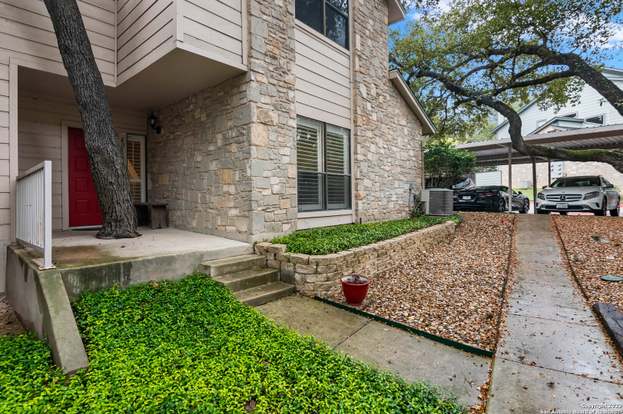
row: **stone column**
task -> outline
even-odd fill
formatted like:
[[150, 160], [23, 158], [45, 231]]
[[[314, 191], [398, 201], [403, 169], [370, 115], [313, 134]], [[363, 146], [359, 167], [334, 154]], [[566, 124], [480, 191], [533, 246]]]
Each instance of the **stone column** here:
[[294, 1], [249, 0], [249, 82], [247, 86], [248, 110], [250, 114], [249, 141], [251, 152], [249, 167], [249, 174], [251, 181], [251, 210], [249, 228], [251, 241], [266, 239], [295, 230], [296, 224], [297, 208], [296, 189], [296, 132], [295, 77]]

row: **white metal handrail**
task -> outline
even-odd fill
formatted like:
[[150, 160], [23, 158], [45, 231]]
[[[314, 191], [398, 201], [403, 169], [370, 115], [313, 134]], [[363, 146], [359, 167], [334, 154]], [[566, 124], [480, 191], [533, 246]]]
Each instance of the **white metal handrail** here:
[[52, 161], [44, 161], [18, 176], [16, 184], [16, 239], [19, 243], [37, 250], [43, 254], [43, 261], [39, 269], [47, 269], [54, 268], [52, 261]]

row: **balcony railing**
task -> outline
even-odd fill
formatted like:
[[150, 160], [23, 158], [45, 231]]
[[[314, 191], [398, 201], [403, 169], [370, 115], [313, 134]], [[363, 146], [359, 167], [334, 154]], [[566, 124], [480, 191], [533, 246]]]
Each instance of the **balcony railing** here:
[[43, 262], [39, 263], [40, 270], [54, 268], [52, 260], [52, 161], [44, 161], [18, 176], [16, 184], [16, 240], [21, 244], [39, 251], [43, 256]]

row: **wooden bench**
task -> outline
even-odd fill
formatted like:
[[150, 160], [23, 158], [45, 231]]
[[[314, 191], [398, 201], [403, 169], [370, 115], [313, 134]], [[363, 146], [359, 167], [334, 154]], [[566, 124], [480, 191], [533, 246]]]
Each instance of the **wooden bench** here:
[[149, 226], [153, 229], [166, 228], [168, 227], [168, 205], [165, 203], [136, 203], [135, 206], [137, 214], [138, 226]]

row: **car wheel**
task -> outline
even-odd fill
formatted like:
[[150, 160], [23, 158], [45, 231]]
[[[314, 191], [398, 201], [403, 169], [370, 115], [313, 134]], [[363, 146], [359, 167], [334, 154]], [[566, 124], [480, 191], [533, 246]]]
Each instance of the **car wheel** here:
[[610, 210], [610, 215], [613, 216], [618, 217], [620, 214], [620, 200], [618, 200], [617, 203], [617, 207], [614, 209]]
[[498, 207], [497, 211], [502, 213], [506, 211], [506, 204], [504, 199], [500, 198], [498, 202]]
[[607, 209], [607, 200], [604, 198], [602, 201], [602, 205], [601, 209], [594, 212], [595, 215], [598, 216], [606, 216], [608, 210]]
[[527, 198], [525, 201], [524, 199], [522, 210], [521, 208], [520, 213], [526, 214], [529, 212], [530, 208], [530, 202]]

